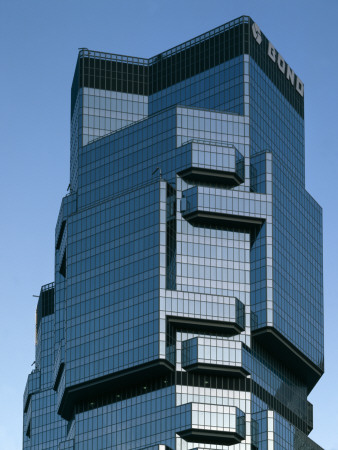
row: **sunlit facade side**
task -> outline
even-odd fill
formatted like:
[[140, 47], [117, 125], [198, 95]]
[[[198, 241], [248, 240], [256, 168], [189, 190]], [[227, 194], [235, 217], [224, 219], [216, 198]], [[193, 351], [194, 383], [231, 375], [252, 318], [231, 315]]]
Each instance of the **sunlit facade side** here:
[[34, 371], [29, 375], [24, 396], [23, 449], [128, 449], [132, 450], [321, 449], [308, 436], [313, 427], [312, 406], [306, 399], [323, 372], [322, 209], [305, 190], [304, 89], [302, 82], [252, 20], [244, 16], [148, 60], [80, 49], [71, 92], [70, 193], [63, 198], [55, 231], [55, 282], [42, 287], [37, 307], [36, 358]]

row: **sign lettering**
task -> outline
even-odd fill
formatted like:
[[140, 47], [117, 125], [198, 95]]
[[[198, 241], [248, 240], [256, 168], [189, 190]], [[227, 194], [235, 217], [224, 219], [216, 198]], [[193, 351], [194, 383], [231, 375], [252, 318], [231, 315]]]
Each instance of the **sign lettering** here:
[[[269, 57], [273, 62], [277, 64], [278, 69], [285, 75], [287, 80], [291, 83], [292, 86], [295, 86], [297, 92], [304, 98], [304, 85], [299, 77], [295, 75], [295, 73], [285, 61], [281, 54], [278, 53], [275, 48], [269, 40], [268, 42], [268, 48], [267, 53]], [[252, 28], [252, 34], [258, 45], [260, 45], [262, 41], [262, 35], [261, 31], [259, 27], [256, 23], [253, 23]]]

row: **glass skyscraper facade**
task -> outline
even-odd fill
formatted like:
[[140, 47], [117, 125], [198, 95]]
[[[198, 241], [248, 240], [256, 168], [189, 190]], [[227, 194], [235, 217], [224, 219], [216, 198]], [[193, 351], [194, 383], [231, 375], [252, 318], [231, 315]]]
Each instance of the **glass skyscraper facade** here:
[[244, 16], [147, 60], [143, 59], [80, 49], [71, 92], [70, 193], [63, 198], [55, 230], [55, 281], [41, 288], [36, 317], [36, 363], [24, 389], [23, 449], [129, 450], [320, 449], [308, 436], [313, 427], [312, 406], [306, 398], [323, 373], [322, 209], [305, 190], [304, 84], [250, 17]]

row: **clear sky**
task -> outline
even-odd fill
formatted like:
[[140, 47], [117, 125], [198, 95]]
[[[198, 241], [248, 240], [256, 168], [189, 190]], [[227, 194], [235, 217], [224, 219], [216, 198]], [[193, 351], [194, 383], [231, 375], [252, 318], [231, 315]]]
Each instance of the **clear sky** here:
[[1, 202], [0, 265], [1, 271], [0, 350], [0, 450], [20, 449], [22, 444], [22, 397], [27, 376], [34, 358], [35, 306], [41, 285], [54, 281], [54, 229], [62, 196], [66, 194], [69, 178], [70, 89], [79, 47], [141, 57], [150, 57], [241, 15], [250, 15], [305, 84], [306, 184], [308, 190], [324, 208], [324, 257], [326, 373], [311, 394], [310, 401], [314, 403], [314, 430], [310, 436], [327, 450], [338, 450], [338, 399], [336, 379], [338, 372], [338, 309], [337, 268], [338, 242], [336, 229], [338, 221], [338, 191], [337, 186], [338, 164], [338, 124], [337, 120], [338, 88], [337, 28], [338, 0], [307, 1], [303, 0], [122, 0], [57, 0], [2, 0], [0, 6], [0, 100]]

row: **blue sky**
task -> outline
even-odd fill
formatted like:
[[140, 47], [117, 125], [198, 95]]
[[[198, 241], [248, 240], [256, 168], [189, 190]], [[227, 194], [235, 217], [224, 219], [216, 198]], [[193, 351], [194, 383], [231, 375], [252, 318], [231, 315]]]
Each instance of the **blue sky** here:
[[327, 450], [338, 450], [338, 397], [335, 380], [338, 372], [337, 329], [338, 310], [337, 267], [338, 242], [336, 230], [338, 219], [337, 181], [338, 159], [338, 124], [337, 119], [338, 89], [337, 26], [338, 0], [324, 0], [320, 3], [301, 0], [179, 0], [132, 0], [116, 1], [60, 0], [53, 2], [46, 0], [2, 0], [0, 7], [0, 76], [1, 172], [0, 183], [2, 208], [0, 265], [1, 271], [0, 352], [1, 369], [0, 374], [0, 450], [21, 449], [22, 396], [27, 376], [34, 360], [35, 296], [43, 285], [53, 280], [54, 249], [54, 229], [60, 203], [69, 183], [70, 87], [79, 47], [135, 56], [149, 57], [243, 14], [250, 15], [305, 84], [306, 185], [308, 190], [324, 208], [324, 257], [326, 373], [311, 394], [310, 401], [314, 403], [314, 430], [310, 436]]

